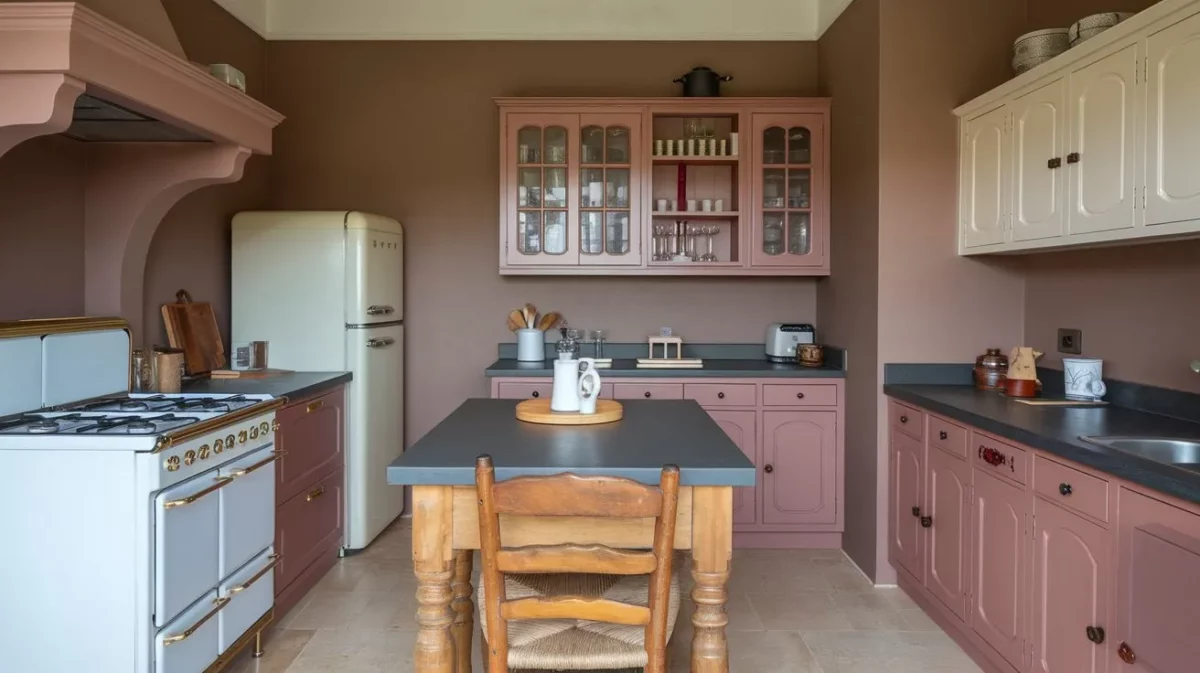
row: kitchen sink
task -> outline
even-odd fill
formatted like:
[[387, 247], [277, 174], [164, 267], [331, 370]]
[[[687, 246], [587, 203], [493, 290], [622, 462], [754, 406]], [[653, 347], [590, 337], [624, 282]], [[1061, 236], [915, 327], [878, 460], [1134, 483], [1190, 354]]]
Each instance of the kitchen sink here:
[[1082, 440], [1163, 463], [1192, 466], [1200, 465], [1200, 440], [1169, 438], [1117, 436], [1080, 436]]

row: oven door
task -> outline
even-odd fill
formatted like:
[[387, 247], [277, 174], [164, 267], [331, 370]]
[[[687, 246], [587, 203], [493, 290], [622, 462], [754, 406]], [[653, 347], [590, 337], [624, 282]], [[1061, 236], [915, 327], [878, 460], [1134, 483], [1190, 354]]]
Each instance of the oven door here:
[[216, 591], [211, 591], [155, 636], [155, 673], [202, 673], [218, 658], [218, 617], [230, 601], [226, 598], [219, 598]]
[[221, 583], [219, 595], [230, 599], [228, 606], [220, 612], [219, 631], [220, 652], [224, 653], [257, 621], [274, 605], [274, 569], [280, 558], [271, 549], [267, 549], [245, 566], [234, 573]]
[[219, 476], [230, 481], [220, 492], [219, 522], [220, 556], [219, 577], [224, 578], [243, 566], [273, 544], [275, 532], [275, 463], [280, 454], [270, 445], [219, 468]]
[[220, 579], [218, 564], [219, 493], [232, 482], [230, 478], [220, 476], [213, 470], [159, 493], [155, 498], [155, 547], [154, 574], [155, 626], [163, 626], [195, 601], [215, 587]]

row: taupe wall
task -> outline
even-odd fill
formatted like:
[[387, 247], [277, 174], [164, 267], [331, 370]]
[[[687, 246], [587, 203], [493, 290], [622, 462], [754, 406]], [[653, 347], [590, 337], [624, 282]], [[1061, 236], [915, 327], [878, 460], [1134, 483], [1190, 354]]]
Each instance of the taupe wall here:
[[823, 340], [847, 348], [850, 356], [846, 390], [845, 522], [844, 549], [860, 567], [874, 569], [877, 543], [876, 524], [878, 451], [876, 422], [878, 349], [879, 171], [879, 25], [881, 0], [855, 0], [819, 41], [821, 93], [832, 97], [832, 186], [831, 276], [819, 282], [817, 323]]
[[670, 79], [702, 62], [736, 77], [724, 91], [732, 96], [816, 94], [816, 43], [635, 43], [269, 42], [267, 100], [289, 118], [276, 133], [277, 150], [271, 166], [271, 207], [285, 209], [365, 209], [401, 219], [406, 228], [407, 440], [417, 439], [466, 398], [488, 394], [483, 369], [494, 359], [496, 342], [513, 340], [504, 323], [506, 311], [526, 301], [563, 312], [577, 328], [609, 328], [612, 339], [637, 341], [666, 324], [690, 341], [760, 341], [769, 321], [816, 319], [815, 281], [799, 279], [502, 278], [498, 274], [498, 114], [491, 97], [521, 95], [678, 95]]

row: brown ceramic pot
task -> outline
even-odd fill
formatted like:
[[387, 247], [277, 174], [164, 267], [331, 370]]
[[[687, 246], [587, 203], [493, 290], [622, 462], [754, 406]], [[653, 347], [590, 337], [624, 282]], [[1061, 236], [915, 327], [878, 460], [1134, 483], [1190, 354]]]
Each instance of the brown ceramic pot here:
[[1026, 379], [1005, 379], [1005, 392], [1008, 397], [1031, 398], [1037, 396], [1037, 381]]
[[1003, 355], [999, 348], [988, 348], [985, 353], [977, 358], [973, 372], [975, 387], [980, 390], [1002, 392], [1006, 390], [1006, 375], [1009, 364], [1007, 356]]
[[818, 344], [802, 344], [797, 346], [797, 360], [800, 365], [811, 367], [819, 367], [824, 365], [824, 356], [823, 347]]

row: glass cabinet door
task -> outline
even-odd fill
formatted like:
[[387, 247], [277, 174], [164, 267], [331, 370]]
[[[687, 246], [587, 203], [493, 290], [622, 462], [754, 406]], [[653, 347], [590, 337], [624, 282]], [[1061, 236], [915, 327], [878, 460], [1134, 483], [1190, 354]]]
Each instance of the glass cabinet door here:
[[640, 191], [635, 147], [639, 146], [641, 118], [639, 114], [585, 114], [580, 117], [578, 182], [579, 190], [578, 228], [580, 263], [603, 265], [640, 265], [640, 231], [639, 226]]
[[753, 266], [821, 266], [825, 264], [824, 222], [826, 204], [822, 202], [824, 166], [824, 117], [819, 114], [755, 114], [753, 120], [755, 149], [753, 172], [754, 233], [751, 258]]
[[508, 177], [505, 197], [507, 230], [505, 255], [509, 264], [542, 264], [569, 265], [578, 263], [578, 243], [569, 226], [573, 204], [574, 180], [572, 167], [576, 162], [573, 145], [578, 126], [578, 115], [511, 114], [507, 119], [505, 158]]

